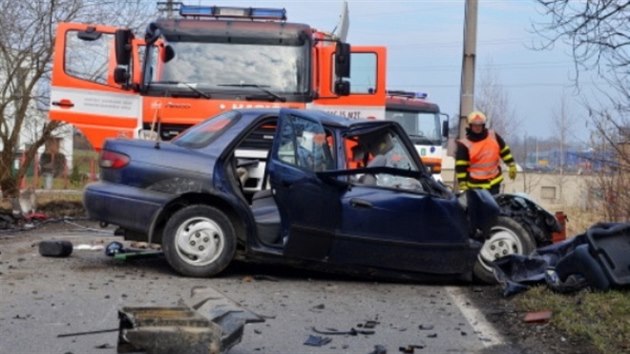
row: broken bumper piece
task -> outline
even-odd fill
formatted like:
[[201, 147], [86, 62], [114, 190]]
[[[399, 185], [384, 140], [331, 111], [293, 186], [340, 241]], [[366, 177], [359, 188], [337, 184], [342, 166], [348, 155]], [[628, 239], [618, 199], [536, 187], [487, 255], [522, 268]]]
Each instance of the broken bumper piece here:
[[119, 326], [118, 353], [182, 353], [205, 354], [224, 353], [241, 341], [245, 324], [249, 323], [264, 322], [263, 318], [244, 308], [212, 288], [204, 287], [192, 289], [190, 298], [180, 301], [180, 305], [172, 307], [125, 307], [119, 310]]

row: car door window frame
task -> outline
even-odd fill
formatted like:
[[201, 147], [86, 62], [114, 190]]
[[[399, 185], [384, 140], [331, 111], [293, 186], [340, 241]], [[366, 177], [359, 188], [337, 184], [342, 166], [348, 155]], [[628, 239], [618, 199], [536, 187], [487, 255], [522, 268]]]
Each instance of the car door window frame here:
[[[282, 125], [278, 134], [280, 139], [279, 147], [276, 158], [280, 161], [292, 165], [304, 170], [315, 172], [319, 172], [335, 168], [335, 159], [332, 152], [334, 148], [334, 135], [329, 132], [327, 135], [325, 127], [317, 122], [306, 117], [292, 113], [287, 114], [287, 124]], [[324, 150], [328, 148], [328, 153]]]

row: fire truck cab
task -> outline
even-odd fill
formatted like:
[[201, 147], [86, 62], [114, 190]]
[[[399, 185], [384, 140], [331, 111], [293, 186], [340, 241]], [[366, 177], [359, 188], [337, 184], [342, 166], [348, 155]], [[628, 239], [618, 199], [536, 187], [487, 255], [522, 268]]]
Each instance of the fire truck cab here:
[[[393, 91], [387, 91], [386, 108], [386, 119], [398, 122], [407, 133], [414, 144], [425, 166], [429, 168], [432, 174], [437, 180], [441, 180], [441, 169], [443, 149], [443, 144], [448, 136], [448, 115], [440, 112], [439, 106], [426, 100], [428, 94], [403, 91]], [[442, 120], [443, 115], [446, 119]]]
[[79, 23], [60, 23], [57, 28], [51, 92], [50, 119], [68, 122], [80, 129], [95, 149], [99, 150], [105, 139], [112, 137], [141, 137], [168, 140], [186, 128], [218, 113], [236, 108], [288, 107], [296, 109], [315, 106], [338, 107], [342, 111], [359, 111], [357, 118], [368, 118], [381, 112], [385, 101], [385, 47], [354, 47], [308, 25], [288, 22], [285, 9], [203, 6], [189, 6], [176, 2], [177, 18], [161, 18], [149, 24], [143, 36], [138, 38], [130, 29]]

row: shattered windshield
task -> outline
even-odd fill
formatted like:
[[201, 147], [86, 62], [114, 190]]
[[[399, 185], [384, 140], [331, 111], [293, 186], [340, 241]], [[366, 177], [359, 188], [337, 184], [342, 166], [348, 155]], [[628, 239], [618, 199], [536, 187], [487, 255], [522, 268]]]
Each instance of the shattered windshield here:
[[148, 84], [153, 88], [176, 89], [188, 90], [192, 87], [207, 93], [236, 91], [254, 94], [264, 93], [287, 94], [303, 94], [308, 92], [308, 43], [285, 45], [258, 43], [220, 43], [202, 40], [197, 41], [170, 41], [166, 43], [172, 53], [169, 57], [160, 53], [165, 47], [153, 46], [150, 65], [151, 73]]
[[[396, 131], [386, 128], [366, 129], [360, 132], [356, 131], [344, 138], [345, 150], [347, 154], [346, 168], [349, 176], [349, 182], [359, 184], [418, 191], [423, 191], [427, 189], [423, 184], [419, 168], [409, 148], [402, 140]], [[352, 170], [357, 172], [351, 175]], [[371, 171], [365, 169], [376, 169]]]

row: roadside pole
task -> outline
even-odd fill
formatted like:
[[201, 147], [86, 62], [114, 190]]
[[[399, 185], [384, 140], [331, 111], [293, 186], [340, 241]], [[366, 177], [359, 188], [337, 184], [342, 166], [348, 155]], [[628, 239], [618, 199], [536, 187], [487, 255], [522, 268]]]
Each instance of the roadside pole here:
[[[460, 101], [459, 124], [458, 128], [459, 130], [458, 138], [465, 138], [466, 118], [467, 114], [473, 110], [474, 106], [475, 65], [476, 51], [477, 20], [478, 4], [478, 0], [466, 0], [465, 7], [464, 37], [463, 50], [463, 57], [461, 81], [461, 94]], [[457, 181], [456, 174], [454, 174], [454, 186], [457, 186]]]

